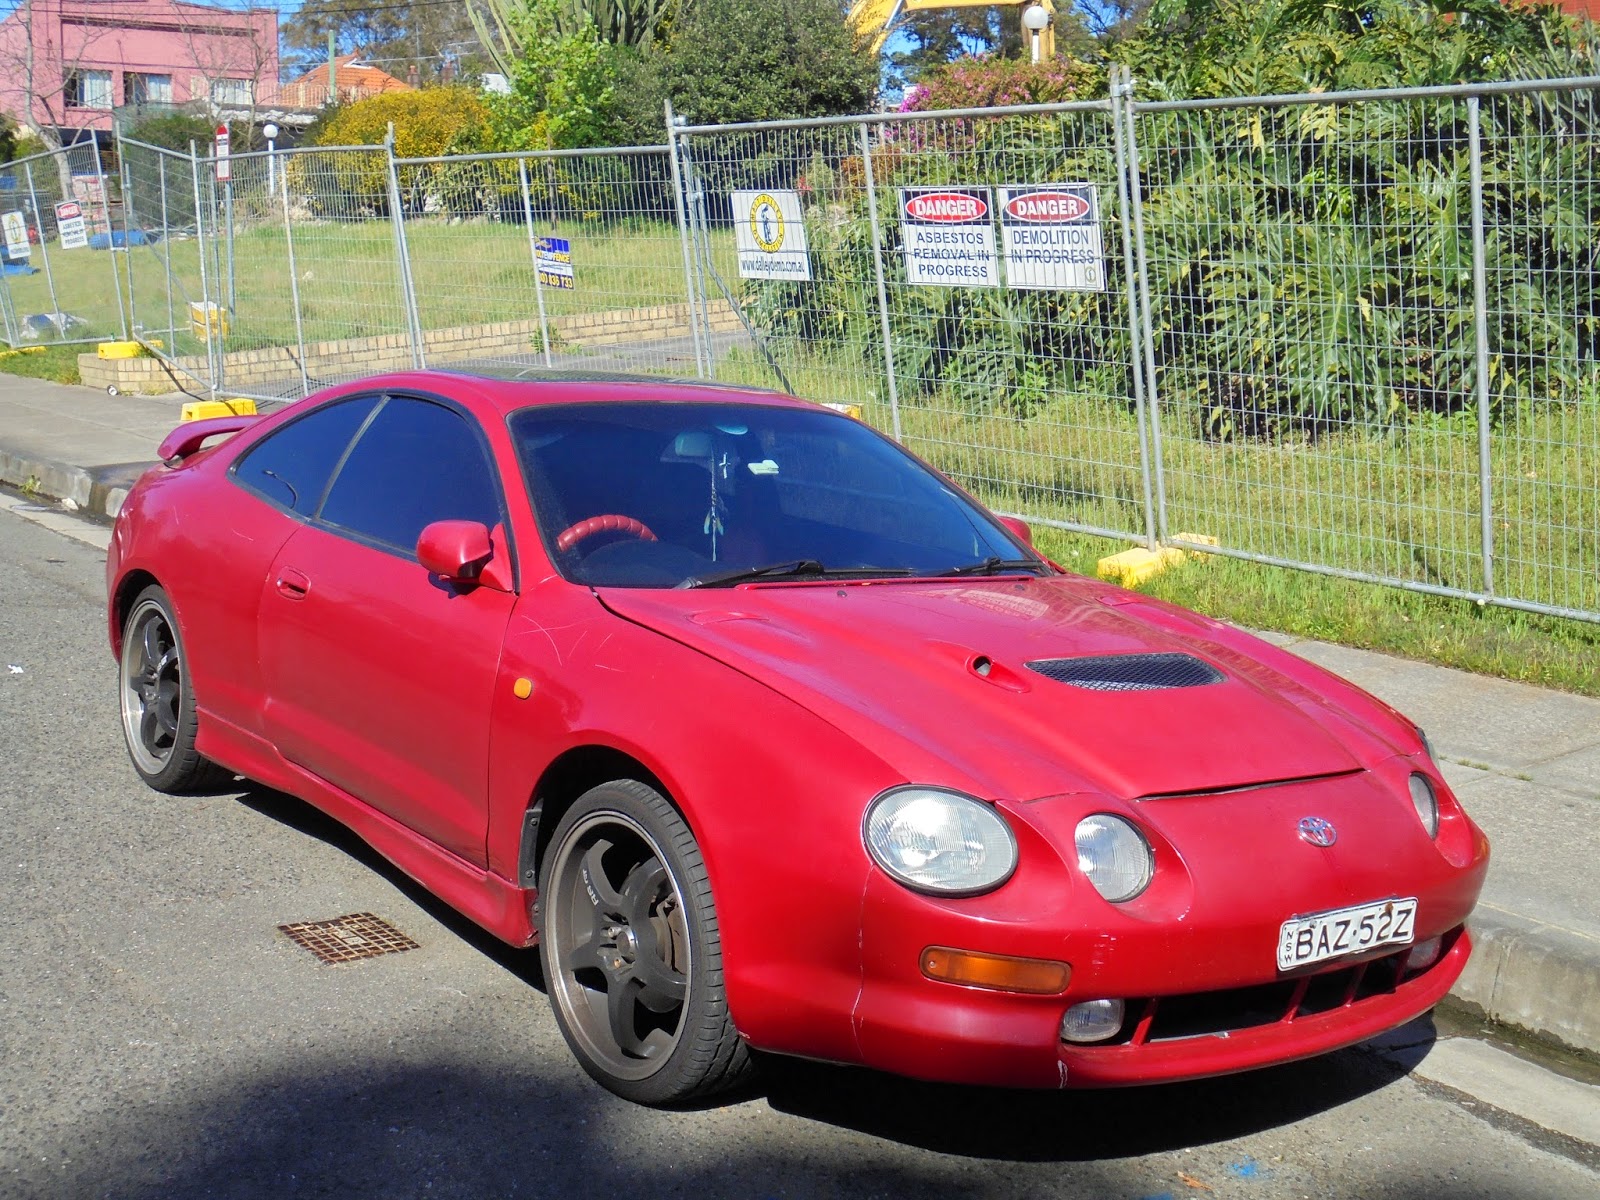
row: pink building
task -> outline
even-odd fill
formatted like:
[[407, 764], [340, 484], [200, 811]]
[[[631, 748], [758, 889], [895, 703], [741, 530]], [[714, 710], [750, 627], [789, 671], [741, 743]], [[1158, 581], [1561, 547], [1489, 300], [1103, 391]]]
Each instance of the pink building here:
[[26, 127], [59, 129], [65, 143], [87, 130], [109, 131], [113, 108], [142, 104], [165, 105], [208, 99], [217, 110], [246, 110], [276, 101], [278, 70], [277, 12], [269, 9], [229, 9], [173, 0], [25, 0], [0, 23], [0, 108]]

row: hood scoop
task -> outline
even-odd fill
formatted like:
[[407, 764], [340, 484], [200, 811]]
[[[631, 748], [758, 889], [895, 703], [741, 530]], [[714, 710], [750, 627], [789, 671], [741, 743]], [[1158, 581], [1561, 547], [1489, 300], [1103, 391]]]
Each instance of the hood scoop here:
[[1025, 662], [1026, 667], [1052, 680], [1088, 690], [1116, 692], [1169, 690], [1202, 686], [1223, 682], [1225, 676], [1208, 662], [1186, 653], [1142, 653], [1036, 660]]

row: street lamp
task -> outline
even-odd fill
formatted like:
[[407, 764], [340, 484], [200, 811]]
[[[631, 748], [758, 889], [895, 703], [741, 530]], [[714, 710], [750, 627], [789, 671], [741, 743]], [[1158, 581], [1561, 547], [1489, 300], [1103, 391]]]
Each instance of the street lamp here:
[[276, 191], [275, 164], [275, 142], [280, 131], [276, 123], [270, 121], [263, 126], [262, 131], [267, 142], [269, 175], [269, 195], [275, 195]]
[[1031, 44], [1032, 64], [1038, 64], [1040, 60], [1040, 33], [1049, 26], [1051, 19], [1050, 13], [1042, 4], [1033, 3], [1022, 11], [1021, 22], [1024, 28], [1030, 32]]

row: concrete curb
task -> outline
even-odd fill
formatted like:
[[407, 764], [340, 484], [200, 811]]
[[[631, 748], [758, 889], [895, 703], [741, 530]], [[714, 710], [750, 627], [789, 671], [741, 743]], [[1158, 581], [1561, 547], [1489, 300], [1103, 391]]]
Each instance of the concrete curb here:
[[1481, 1011], [1489, 1018], [1546, 1040], [1591, 1053], [1600, 1053], [1600, 965], [1600, 942], [1575, 932], [1481, 905], [1468, 922], [1476, 944], [1468, 965], [1450, 995]]
[[0, 482], [43, 497], [71, 503], [78, 511], [92, 516], [116, 518], [132, 484], [151, 463], [91, 469], [66, 464], [42, 457], [13, 452], [0, 446]]

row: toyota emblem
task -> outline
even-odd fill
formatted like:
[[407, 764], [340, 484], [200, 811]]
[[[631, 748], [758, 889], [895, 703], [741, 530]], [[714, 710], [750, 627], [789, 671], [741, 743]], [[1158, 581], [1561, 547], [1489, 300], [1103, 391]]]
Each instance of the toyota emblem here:
[[1314, 816], [1307, 816], [1298, 821], [1298, 831], [1301, 838], [1312, 845], [1325, 848], [1333, 845], [1337, 839], [1337, 832], [1333, 824], [1325, 818]]

